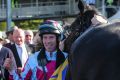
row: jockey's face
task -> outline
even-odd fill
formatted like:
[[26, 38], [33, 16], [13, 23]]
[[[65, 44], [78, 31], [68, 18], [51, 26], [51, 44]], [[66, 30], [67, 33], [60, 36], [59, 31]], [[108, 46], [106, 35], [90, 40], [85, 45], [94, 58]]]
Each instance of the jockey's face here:
[[57, 44], [56, 39], [56, 35], [54, 34], [44, 34], [43, 37], [43, 43], [45, 48], [48, 52], [52, 52], [56, 50], [56, 46]]

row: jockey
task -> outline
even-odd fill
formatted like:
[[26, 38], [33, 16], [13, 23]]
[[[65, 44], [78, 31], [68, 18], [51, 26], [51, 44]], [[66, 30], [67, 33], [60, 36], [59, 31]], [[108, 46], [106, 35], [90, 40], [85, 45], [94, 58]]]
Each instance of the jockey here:
[[49, 79], [53, 73], [65, 60], [67, 56], [67, 53], [63, 52], [59, 49], [59, 43], [61, 39], [61, 31], [59, 27], [60, 27], [59, 23], [57, 21], [49, 20], [47, 21], [46, 21], [39, 26], [39, 36], [40, 36], [42, 40], [43, 46], [40, 50], [41, 51], [36, 52], [28, 58], [27, 62], [26, 63], [22, 72], [23, 73], [17, 74], [17, 73], [15, 69], [11, 69], [9, 70], [11, 75], [10, 78], [16, 80], [22, 79], [23, 80], [49, 80]]

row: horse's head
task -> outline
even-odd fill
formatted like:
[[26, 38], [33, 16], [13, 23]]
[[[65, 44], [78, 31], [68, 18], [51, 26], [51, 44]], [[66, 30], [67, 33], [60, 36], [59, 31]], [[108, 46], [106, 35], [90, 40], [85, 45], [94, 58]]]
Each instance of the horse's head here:
[[115, 22], [115, 23], [104, 25], [103, 25], [89, 29], [84, 33], [76, 40], [72, 46], [71, 51], [71, 60], [70, 62], [71, 64], [70, 69], [71, 67], [72, 79], [75, 80], [120, 80], [120, 22]]

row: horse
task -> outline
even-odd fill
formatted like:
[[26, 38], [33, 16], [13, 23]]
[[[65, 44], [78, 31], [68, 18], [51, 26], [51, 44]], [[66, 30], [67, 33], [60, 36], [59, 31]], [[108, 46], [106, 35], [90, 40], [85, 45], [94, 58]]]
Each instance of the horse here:
[[105, 24], [95, 27], [91, 27], [75, 40], [76, 41], [72, 44], [69, 62], [70, 64], [70, 71], [72, 80], [120, 80], [120, 21], [116, 21], [118, 22], [114, 22], [106, 24]]
[[72, 43], [86, 30], [90, 27], [92, 23], [91, 20], [94, 16], [96, 13], [96, 15], [101, 14], [96, 10], [98, 9], [96, 9], [84, 4], [82, 0], [79, 0], [78, 5], [79, 10], [80, 12], [77, 16], [73, 23], [70, 25], [69, 30], [69, 34], [66, 39], [64, 43], [65, 47], [64, 46], [64, 51], [69, 53]]

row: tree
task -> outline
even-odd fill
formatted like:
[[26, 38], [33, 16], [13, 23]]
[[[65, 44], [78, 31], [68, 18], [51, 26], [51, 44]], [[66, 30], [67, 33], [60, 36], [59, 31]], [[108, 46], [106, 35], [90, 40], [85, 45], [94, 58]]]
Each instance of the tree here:
[[20, 28], [25, 29], [38, 30], [38, 26], [39, 26], [41, 22], [43, 22], [42, 18], [41, 20], [32, 20], [20, 21], [15, 21], [15, 24]]

